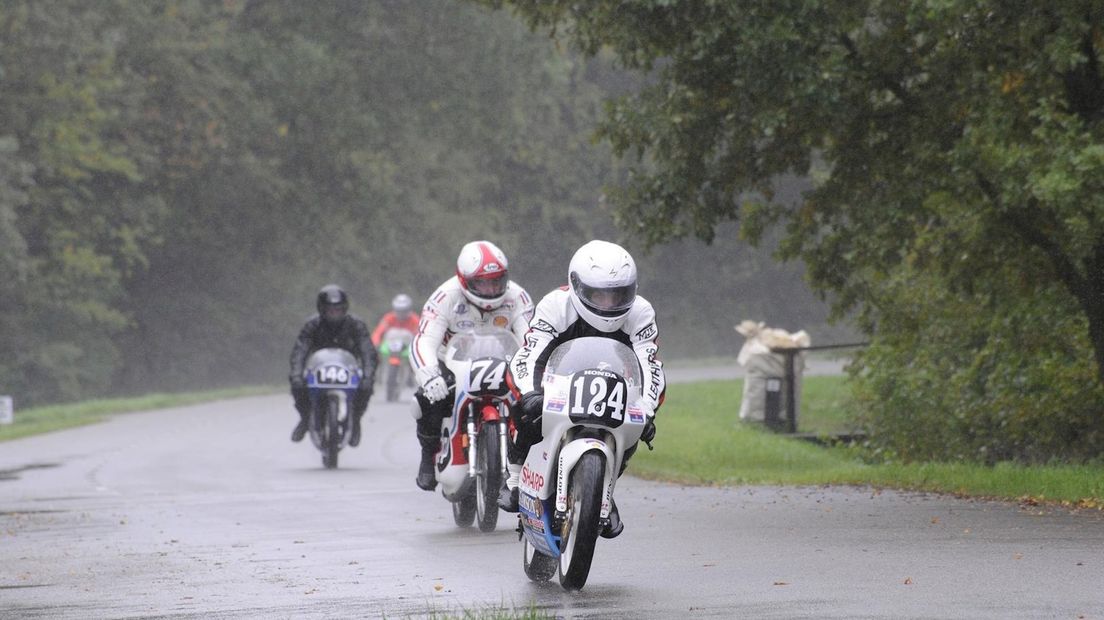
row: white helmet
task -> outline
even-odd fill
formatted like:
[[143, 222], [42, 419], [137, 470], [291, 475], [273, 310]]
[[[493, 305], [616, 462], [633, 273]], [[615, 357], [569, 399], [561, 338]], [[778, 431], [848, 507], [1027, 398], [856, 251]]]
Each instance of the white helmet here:
[[492, 310], [501, 305], [506, 294], [509, 282], [508, 275], [508, 264], [505, 254], [495, 245], [488, 241], [482, 240], [468, 243], [462, 248], [457, 260], [456, 273], [464, 294], [470, 302], [485, 311]]
[[402, 319], [405, 319], [410, 313], [413, 307], [413, 303], [411, 297], [405, 294], [397, 294], [392, 301], [392, 309], [395, 314]]
[[594, 240], [585, 244], [574, 254], [569, 267], [570, 298], [575, 309], [586, 322], [602, 332], [614, 332], [623, 325], [636, 297], [637, 283], [637, 270], [634, 261], [628, 252], [620, 246], [606, 241]]

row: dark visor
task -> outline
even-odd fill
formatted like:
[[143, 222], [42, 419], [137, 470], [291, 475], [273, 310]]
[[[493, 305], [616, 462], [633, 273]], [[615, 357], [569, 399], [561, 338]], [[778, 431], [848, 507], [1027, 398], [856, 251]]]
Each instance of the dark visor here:
[[637, 287], [635, 283], [618, 287], [597, 288], [586, 285], [576, 275], [572, 274], [572, 284], [580, 300], [592, 311], [601, 316], [612, 317], [620, 316], [630, 309], [635, 299]]
[[468, 289], [479, 298], [492, 299], [502, 296], [506, 291], [508, 284], [508, 279], [505, 272], [501, 272], [492, 277], [474, 278], [468, 279]]

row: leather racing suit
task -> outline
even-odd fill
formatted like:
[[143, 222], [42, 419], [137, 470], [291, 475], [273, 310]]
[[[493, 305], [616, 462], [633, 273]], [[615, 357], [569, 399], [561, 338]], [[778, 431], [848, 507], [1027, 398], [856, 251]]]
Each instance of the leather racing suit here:
[[[501, 304], [496, 308], [485, 311], [471, 303], [463, 293], [458, 278], [454, 276], [445, 282], [429, 297], [422, 311], [419, 329], [412, 342], [410, 359], [418, 384], [423, 385], [434, 377], [443, 374], [447, 382], [452, 383], [451, 374], [442, 362], [448, 342], [455, 333], [479, 328], [498, 328], [510, 330], [520, 342], [524, 336], [533, 313], [533, 304], [529, 295], [522, 287], [511, 281]], [[440, 444], [441, 420], [451, 414], [454, 401], [454, 391], [444, 400], [429, 404], [421, 387], [414, 393], [418, 408], [414, 413], [417, 420], [417, 435], [423, 451], [436, 452]]]
[[[658, 356], [658, 331], [653, 307], [645, 298], [637, 296], [621, 328], [613, 332], [600, 331], [582, 319], [572, 304], [567, 286], [547, 293], [537, 306], [522, 348], [513, 358], [510, 365], [510, 379], [517, 397], [539, 390], [545, 366], [552, 352], [560, 343], [577, 338], [592, 336], [612, 338], [627, 345], [635, 351], [644, 376], [642, 403], [654, 411], [658, 410], [665, 397], [665, 377], [662, 364]], [[514, 407], [513, 412], [517, 435], [509, 450], [509, 460], [512, 465], [519, 465], [525, 458], [530, 447], [541, 440], [541, 425], [539, 420], [521, 420], [521, 407]], [[633, 452], [627, 452], [622, 467], [628, 462]]]

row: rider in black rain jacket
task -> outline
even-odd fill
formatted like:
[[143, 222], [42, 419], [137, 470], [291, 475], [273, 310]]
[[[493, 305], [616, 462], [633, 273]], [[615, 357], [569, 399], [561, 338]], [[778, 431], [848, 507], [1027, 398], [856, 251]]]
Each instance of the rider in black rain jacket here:
[[353, 426], [348, 445], [356, 447], [359, 443], [361, 431], [360, 423], [371, 396], [374, 377], [378, 363], [378, 354], [372, 342], [370, 331], [363, 320], [348, 312], [349, 301], [345, 292], [335, 284], [324, 286], [319, 292], [317, 302], [318, 314], [309, 318], [301, 330], [291, 353], [289, 378], [291, 390], [300, 419], [292, 434], [292, 441], [301, 441], [307, 431], [310, 409], [309, 396], [304, 377], [305, 362], [311, 353], [320, 349], [334, 347], [347, 350], [355, 356], [363, 371], [363, 377], [352, 406], [353, 414]]

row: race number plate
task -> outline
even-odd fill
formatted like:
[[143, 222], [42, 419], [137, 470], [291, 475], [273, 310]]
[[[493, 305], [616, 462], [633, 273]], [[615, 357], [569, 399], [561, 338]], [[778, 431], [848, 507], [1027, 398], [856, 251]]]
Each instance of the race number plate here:
[[617, 374], [600, 370], [586, 370], [575, 374], [569, 393], [569, 416], [572, 422], [598, 424], [612, 428], [616, 428], [622, 425], [626, 408], [627, 386], [625, 380]]

